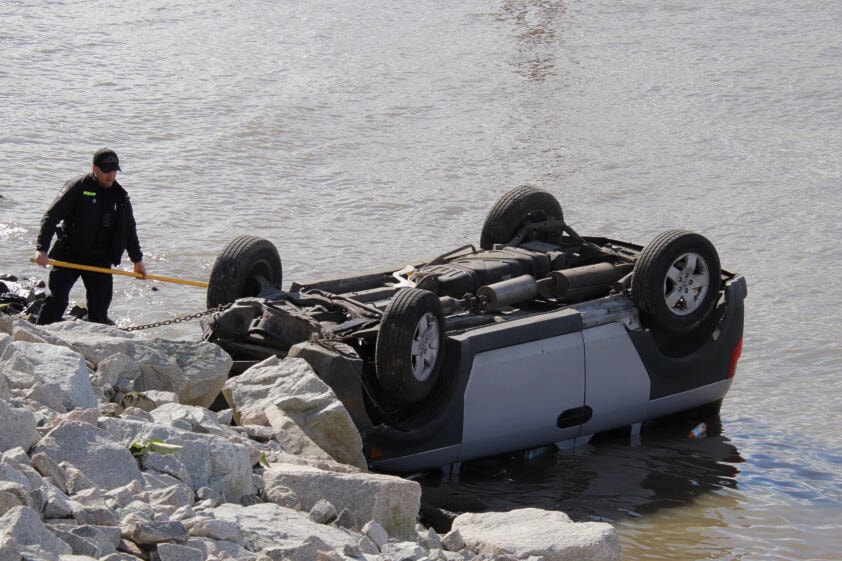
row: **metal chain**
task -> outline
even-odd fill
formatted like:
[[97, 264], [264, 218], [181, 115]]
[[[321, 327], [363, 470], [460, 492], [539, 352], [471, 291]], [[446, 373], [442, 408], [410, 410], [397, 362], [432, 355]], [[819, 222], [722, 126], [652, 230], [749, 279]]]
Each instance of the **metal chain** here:
[[229, 308], [232, 304], [228, 303], [200, 312], [183, 316], [177, 316], [170, 319], [143, 325], [134, 326], [119, 328], [125, 331], [130, 332], [148, 329], [162, 326], [171, 325], [200, 318], [214, 313], [223, 311]]

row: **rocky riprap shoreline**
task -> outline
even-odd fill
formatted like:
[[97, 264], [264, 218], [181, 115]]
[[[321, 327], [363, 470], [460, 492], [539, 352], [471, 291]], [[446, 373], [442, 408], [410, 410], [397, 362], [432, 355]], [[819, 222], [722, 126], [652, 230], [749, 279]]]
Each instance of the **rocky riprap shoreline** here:
[[[231, 358], [215, 344], [143, 338], [112, 327], [73, 321], [38, 327], [16, 317], [0, 315], [0, 561], [105, 559], [109, 561], [304, 560], [458, 561], [475, 559], [620, 560], [620, 545], [612, 525], [596, 522], [573, 523], [564, 513], [525, 509], [504, 513], [461, 514], [454, 520], [452, 530], [442, 535], [417, 523], [422, 491], [417, 482], [367, 471], [359, 435], [343, 405], [302, 359], [269, 359], [230, 379]], [[231, 409], [215, 412], [208, 409], [222, 392]]]

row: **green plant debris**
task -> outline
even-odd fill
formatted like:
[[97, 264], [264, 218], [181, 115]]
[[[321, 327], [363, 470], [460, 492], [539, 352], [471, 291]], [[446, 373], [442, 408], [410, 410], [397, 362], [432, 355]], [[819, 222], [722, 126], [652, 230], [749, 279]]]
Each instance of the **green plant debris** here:
[[132, 454], [134, 456], [142, 456], [150, 452], [158, 453], [163, 455], [172, 454], [181, 449], [184, 446], [166, 443], [158, 438], [154, 438], [152, 439], [142, 439], [132, 442], [128, 449]]

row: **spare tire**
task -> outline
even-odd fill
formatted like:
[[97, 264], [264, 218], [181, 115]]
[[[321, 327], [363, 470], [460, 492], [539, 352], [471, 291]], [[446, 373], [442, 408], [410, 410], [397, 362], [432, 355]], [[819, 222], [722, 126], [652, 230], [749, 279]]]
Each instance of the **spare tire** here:
[[263, 288], [274, 286], [280, 287], [282, 280], [282, 262], [276, 247], [269, 241], [255, 236], [241, 235], [230, 242], [218, 255], [212, 267], [207, 290], [207, 308], [211, 308], [230, 303], [239, 298], [257, 296]]
[[645, 325], [653, 329], [674, 333], [688, 333], [700, 324], [714, 310], [719, 294], [721, 269], [718, 253], [710, 241], [699, 234], [681, 230], [669, 230], [655, 237], [642, 251], [635, 265], [632, 279], [631, 293], [633, 301], [640, 311], [641, 318]]
[[[521, 186], [510, 191], [501, 196], [494, 204], [487, 215], [481, 232], [480, 245], [482, 249], [492, 249], [495, 244], [504, 244], [510, 242], [524, 225], [551, 220], [563, 221], [562, 209], [557, 199], [551, 193], [529, 186]], [[560, 243], [563, 232], [561, 228], [548, 232], [541, 232], [532, 238], [551, 243]]]
[[376, 376], [386, 398], [397, 404], [407, 404], [416, 403], [424, 399], [434, 387], [440, 371], [443, 355], [444, 331], [444, 317], [438, 297], [432, 292], [416, 288], [405, 288], [399, 290], [387, 307], [381, 320], [375, 353]]

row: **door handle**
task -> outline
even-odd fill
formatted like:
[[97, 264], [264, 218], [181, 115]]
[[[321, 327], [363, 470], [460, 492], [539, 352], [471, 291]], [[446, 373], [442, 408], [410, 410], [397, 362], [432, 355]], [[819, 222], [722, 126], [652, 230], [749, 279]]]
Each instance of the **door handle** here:
[[587, 406], [583, 406], [563, 411], [557, 418], [557, 427], [561, 429], [575, 427], [583, 424], [589, 421], [593, 415], [593, 411], [591, 407]]

